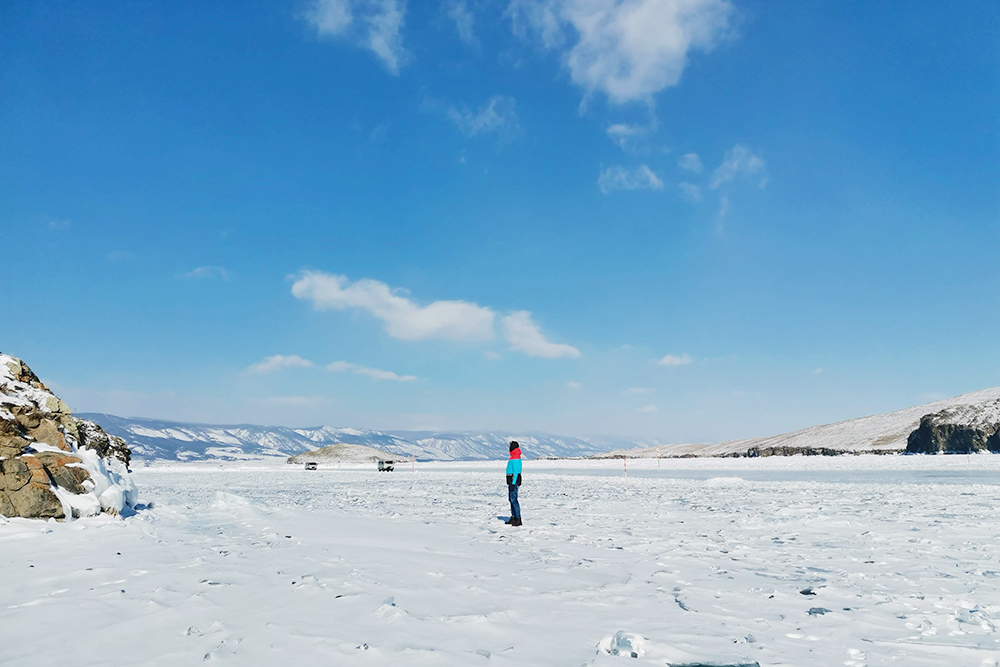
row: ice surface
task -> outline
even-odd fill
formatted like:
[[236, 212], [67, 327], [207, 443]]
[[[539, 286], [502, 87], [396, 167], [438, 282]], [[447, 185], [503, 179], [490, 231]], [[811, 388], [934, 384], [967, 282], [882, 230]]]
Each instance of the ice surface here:
[[417, 465], [416, 472], [377, 473], [373, 466], [307, 472], [290, 466], [178, 464], [137, 469], [134, 477], [152, 506], [121, 522], [101, 516], [65, 524], [12, 519], [0, 526], [4, 641], [0, 643], [0, 664], [38, 664], [38, 627], [74, 628], [47, 641], [47, 653], [73, 656], [73, 665], [139, 664], [176, 665], [209, 661], [235, 665], [560, 665], [971, 666], [1000, 665], [1000, 522], [1000, 457], [864, 457], [682, 461], [630, 461], [628, 479], [614, 462], [526, 462], [521, 498], [525, 527], [512, 529], [496, 519], [506, 506], [502, 463]]

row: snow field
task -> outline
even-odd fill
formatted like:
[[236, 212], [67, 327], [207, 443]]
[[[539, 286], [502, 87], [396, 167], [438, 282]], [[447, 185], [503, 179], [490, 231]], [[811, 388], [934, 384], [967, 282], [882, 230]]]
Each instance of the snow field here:
[[[648, 477], [613, 477], [616, 461], [574, 468], [526, 460], [521, 499], [526, 526], [510, 529], [496, 518], [507, 514], [501, 462], [469, 466], [436, 464], [384, 474], [362, 469], [305, 471], [288, 467], [153, 467], [135, 471], [143, 501], [155, 504], [122, 521], [103, 516], [63, 524], [14, 519], [0, 525], [0, 560], [7, 576], [0, 580], [0, 612], [5, 630], [0, 663], [44, 664], [37, 641], [39, 627], [63, 628], [45, 641], [45, 654], [72, 655], [75, 665], [137, 664], [174, 665], [210, 661], [240, 665], [555, 665], [682, 664], [1000, 666], [1000, 524], [996, 519], [1000, 485], [976, 482], [1000, 472], [1000, 457], [846, 457], [828, 460], [847, 474], [853, 465], [863, 483], [811, 480], [815, 460], [681, 461], [674, 470], [702, 477]], [[937, 465], [946, 484], [922, 475]]]

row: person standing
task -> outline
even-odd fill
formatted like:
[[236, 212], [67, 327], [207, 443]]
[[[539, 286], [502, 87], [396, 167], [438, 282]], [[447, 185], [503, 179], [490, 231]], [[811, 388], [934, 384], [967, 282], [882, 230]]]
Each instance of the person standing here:
[[518, 499], [518, 490], [522, 480], [522, 472], [521, 451], [518, 442], [512, 440], [509, 444], [509, 449], [510, 457], [507, 464], [506, 471], [506, 479], [508, 487], [508, 493], [511, 511], [511, 518], [504, 523], [514, 526], [522, 526], [520, 507]]

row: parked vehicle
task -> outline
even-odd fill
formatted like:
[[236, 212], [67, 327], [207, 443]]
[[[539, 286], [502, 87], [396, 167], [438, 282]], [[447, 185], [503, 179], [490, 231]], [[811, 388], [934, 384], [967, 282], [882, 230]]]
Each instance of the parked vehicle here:
[[319, 465], [315, 462], [306, 462], [305, 465], [305, 470], [317, 470]]
[[388, 460], [378, 460], [378, 471], [390, 472], [394, 470], [394, 461]]

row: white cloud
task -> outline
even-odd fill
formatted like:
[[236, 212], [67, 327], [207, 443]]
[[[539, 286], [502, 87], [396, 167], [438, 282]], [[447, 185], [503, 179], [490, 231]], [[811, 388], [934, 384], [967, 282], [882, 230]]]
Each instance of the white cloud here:
[[512, 97], [503, 95], [496, 95], [492, 97], [475, 112], [465, 107], [459, 109], [454, 107], [448, 108], [447, 115], [462, 133], [469, 137], [486, 134], [496, 133], [502, 137], [509, 137], [517, 133], [519, 129], [519, 121], [516, 111], [516, 99]]
[[[692, 50], [710, 51], [726, 34], [734, 8], [729, 0], [510, 0], [507, 11], [514, 33], [524, 38], [536, 38], [545, 49], [560, 49], [572, 81], [590, 93], [603, 91], [612, 102], [650, 101], [654, 94], [678, 83]], [[566, 44], [573, 37], [576, 41], [566, 50]]]
[[505, 338], [510, 344], [512, 349], [522, 352], [528, 355], [546, 358], [576, 358], [580, 356], [579, 349], [566, 344], [558, 344], [547, 341], [537, 326], [532, 320], [530, 311], [519, 311], [503, 318], [502, 323]]
[[381, 0], [377, 5], [381, 9], [372, 15], [370, 22], [371, 26], [368, 37], [369, 48], [382, 60], [387, 70], [393, 74], [398, 74], [400, 66], [408, 56], [402, 45], [402, 39], [401, 30], [403, 25], [405, 13], [405, 0]]
[[341, 35], [353, 21], [353, 16], [350, 0], [316, 0], [305, 12], [303, 16], [308, 22], [312, 24], [319, 34], [332, 35]]
[[697, 174], [703, 172], [703, 165], [697, 153], [689, 153], [682, 156], [678, 161], [678, 166], [683, 169]]
[[659, 412], [658, 408], [653, 405], [649, 405], [637, 408], [633, 412], [640, 414], [651, 414]]
[[502, 355], [494, 351], [484, 351], [483, 355], [485, 359], [493, 361], [500, 360], [502, 359]]
[[247, 371], [253, 373], [261, 374], [268, 373], [287, 368], [309, 368], [314, 366], [313, 362], [305, 359], [297, 355], [279, 355], [268, 356], [263, 360], [248, 367]]
[[466, 0], [447, 0], [445, 4], [445, 11], [448, 17], [454, 21], [460, 40], [468, 46], [478, 49], [480, 45], [479, 41], [474, 32], [474, 14], [469, 10]]
[[[763, 159], [756, 155], [745, 145], [737, 144], [726, 152], [722, 163], [714, 172], [710, 185], [712, 189], [718, 189], [722, 184], [733, 181], [738, 176], [752, 177], [765, 171], [765, 163]], [[761, 182], [760, 188], [766, 185], [766, 177]]]
[[680, 182], [678, 185], [685, 199], [690, 202], [699, 202], [702, 198], [701, 191], [699, 186], [686, 182]]
[[72, 226], [72, 220], [65, 220], [49, 219], [47, 225], [49, 229], [54, 230], [60, 231], [64, 231], [68, 229]]
[[295, 280], [291, 291], [296, 298], [312, 302], [316, 310], [338, 310], [353, 309], [367, 312], [383, 322], [386, 333], [395, 338], [405, 340], [421, 340], [433, 338], [460, 341], [481, 341], [494, 339], [494, 311], [466, 301], [436, 301], [424, 306], [417, 305], [400, 290], [391, 288], [385, 283], [370, 279], [363, 279], [352, 283], [347, 277], [318, 271], [305, 271]]
[[626, 393], [633, 394], [642, 394], [651, 393], [655, 392], [655, 388], [629, 388]]
[[676, 355], [672, 355], [668, 354], [657, 361], [658, 365], [669, 366], [678, 366], [690, 364], [692, 361], [688, 354]]
[[582, 388], [582, 383], [581, 383], [577, 381], [568, 381], [567, 383], [567, 387], [571, 389], [578, 389]]
[[183, 277], [190, 279], [196, 279], [219, 278], [225, 281], [229, 279], [229, 274], [223, 267], [217, 266], [200, 266], [184, 274]]
[[606, 129], [606, 133], [610, 139], [624, 151], [629, 152], [643, 152], [642, 140], [656, 131], [658, 124], [655, 117], [646, 125], [628, 124], [624, 123], [612, 124]]
[[646, 165], [644, 164], [637, 168], [630, 170], [618, 165], [602, 169], [597, 183], [602, 193], [607, 194], [617, 190], [626, 190], [630, 191], [648, 189], [659, 190], [663, 188], [663, 181]]
[[822, 374], [824, 371], [824, 369], [820, 367], [821, 368], [818, 368], [814, 369], [813, 373], [817, 375]]
[[310, 23], [320, 36], [347, 37], [373, 52], [382, 62], [387, 71], [397, 76], [400, 68], [410, 56], [402, 45], [402, 31], [406, 10], [406, 0], [314, 0], [302, 17]]
[[377, 380], [400, 381], [404, 382], [417, 380], [417, 376], [407, 375], [401, 376], [393, 372], [370, 368], [343, 361], [339, 361], [328, 364], [326, 369], [332, 372], [351, 372], [356, 374], [365, 375]]

